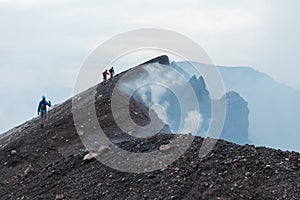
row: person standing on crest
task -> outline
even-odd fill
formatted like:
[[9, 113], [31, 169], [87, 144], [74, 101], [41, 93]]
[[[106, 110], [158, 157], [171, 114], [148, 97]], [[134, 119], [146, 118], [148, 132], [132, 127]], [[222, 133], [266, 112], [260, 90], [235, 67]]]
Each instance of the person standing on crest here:
[[112, 66], [109, 70], [110, 76], [111, 81], [112, 80], [115, 73], [114, 68]]
[[107, 75], [109, 75], [107, 68], [102, 74], [103, 76], [103, 85], [105, 85], [107, 81]]

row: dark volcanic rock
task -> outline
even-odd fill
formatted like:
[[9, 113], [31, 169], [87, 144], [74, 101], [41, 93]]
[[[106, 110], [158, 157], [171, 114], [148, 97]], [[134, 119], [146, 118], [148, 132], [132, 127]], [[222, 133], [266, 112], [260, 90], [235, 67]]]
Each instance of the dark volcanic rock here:
[[[197, 137], [186, 153], [171, 165], [157, 171], [138, 174], [121, 172], [110, 168], [95, 160], [88, 162], [83, 162], [84, 153], [79, 153], [71, 157], [63, 158], [56, 162], [31, 173], [24, 177], [18, 176], [10, 180], [1, 179], [1, 187], [0, 194], [3, 199], [15, 199], [23, 197], [27, 199], [54, 199], [58, 194], [67, 199], [183, 199], [299, 199], [300, 195], [299, 178], [300, 154], [264, 148], [257, 148], [248, 145], [240, 146], [220, 140], [210, 154], [201, 160], [198, 155], [203, 139]], [[171, 139], [172, 135], [157, 135], [147, 139], [138, 139], [120, 143], [120, 147], [128, 151], [137, 152], [148, 152], [157, 149]], [[141, 144], [148, 148], [141, 148], [137, 144]]]
[[145, 62], [139, 65], [144, 65], [149, 64], [156, 63], [164, 65], [170, 65], [170, 63], [169, 59], [167, 55], [164, 55], [157, 57]]

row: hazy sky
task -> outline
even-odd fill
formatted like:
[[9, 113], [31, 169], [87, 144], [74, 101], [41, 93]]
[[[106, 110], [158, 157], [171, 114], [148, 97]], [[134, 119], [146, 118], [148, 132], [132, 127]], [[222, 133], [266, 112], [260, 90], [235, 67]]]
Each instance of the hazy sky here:
[[233, 66], [250, 66], [269, 75], [278, 81], [300, 90], [299, 67], [300, 60], [299, 55], [300, 15], [298, 11], [300, 2], [296, 0], [248, 0], [214, 0], [210, 1], [190, 0], [181, 1], [167, 0], [162, 1], [154, 0], [147, 1], [143, 0], [104, 1], [62, 0], [0, 0], [0, 106], [0, 132], [5, 130], [35, 115], [37, 102], [42, 94], [46, 94], [55, 102], [60, 102], [69, 96], [77, 73], [81, 65], [90, 53], [100, 44], [113, 36], [123, 32], [141, 28], [160, 28], [172, 30], [188, 36], [203, 47], [215, 64]]

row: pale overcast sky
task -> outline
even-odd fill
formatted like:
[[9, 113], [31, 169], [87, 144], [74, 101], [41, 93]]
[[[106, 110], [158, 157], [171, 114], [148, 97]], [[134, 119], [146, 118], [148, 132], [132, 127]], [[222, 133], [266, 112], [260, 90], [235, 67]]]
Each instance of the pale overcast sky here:
[[143, 28], [159, 28], [172, 30], [187, 36], [202, 46], [215, 64], [231, 66], [250, 66], [269, 75], [278, 81], [300, 90], [299, 67], [300, 60], [299, 55], [300, 15], [298, 11], [300, 2], [296, 0], [248, 0], [213, 0], [209, 1], [193, 0], [178, 1], [168, 0], [161, 1], [155, 0], [146, 1], [142, 0], [112, 0], [108, 1], [94, 0], [90, 1], [72, 0], [0, 0], [0, 98], [0, 133], [27, 119], [29, 119], [36, 114], [36, 105], [41, 95], [45, 94], [55, 102], [61, 102], [69, 95], [78, 71], [81, 65], [90, 53], [100, 44], [115, 35], [131, 30]]

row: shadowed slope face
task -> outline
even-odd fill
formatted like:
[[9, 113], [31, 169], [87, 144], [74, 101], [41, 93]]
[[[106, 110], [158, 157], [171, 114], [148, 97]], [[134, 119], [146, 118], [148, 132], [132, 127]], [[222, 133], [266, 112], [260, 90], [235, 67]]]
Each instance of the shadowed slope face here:
[[[1, 181], [5, 181], [9, 183], [13, 183], [16, 176], [23, 176], [26, 169], [31, 166], [35, 169], [42, 168], [68, 157], [86, 151], [86, 147], [82, 143], [74, 125], [72, 110], [72, 101], [70, 99], [65, 102], [52, 108], [48, 114], [48, 118], [44, 129], [40, 129], [39, 118], [36, 118], [17, 127], [2, 135], [0, 141], [0, 166]], [[95, 98], [95, 107], [99, 123], [106, 135], [113, 142], [118, 142], [127, 140], [133, 137], [119, 129], [114, 120], [111, 111], [111, 95], [114, 88], [119, 79], [125, 72], [108, 81], [105, 86], [99, 85], [95, 86], [80, 94], [76, 95], [76, 98], [81, 100], [81, 104], [77, 105], [80, 110], [85, 113], [89, 112], [85, 103], [87, 98]], [[128, 108], [133, 121], [139, 125], [144, 126], [150, 122], [147, 108], [142, 104], [137, 102], [131, 98]], [[99, 148], [99, 141], [94, 141], [94, 149]], [[93, 90], [96, 90], [96, 96], [91, 96]], [[165, 132], [169, 132], [167, 127], [165, 127]]]

